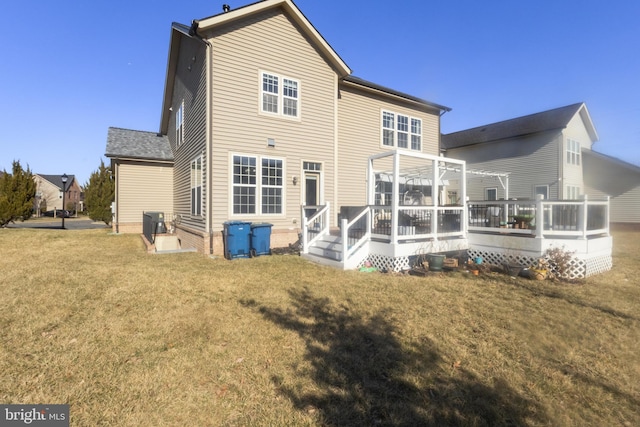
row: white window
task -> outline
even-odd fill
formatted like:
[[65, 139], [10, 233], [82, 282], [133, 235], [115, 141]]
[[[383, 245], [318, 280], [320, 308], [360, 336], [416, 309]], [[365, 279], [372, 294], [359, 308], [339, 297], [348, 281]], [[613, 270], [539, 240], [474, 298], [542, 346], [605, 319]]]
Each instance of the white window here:
[[281, 214], [283, 210], [283, 195], [284, 175], [283, 160], [265, 157], [233, 155], [233, 214]]
[[421, 151], [421, 140], [422, 132], [421, 119], [419, 119], [408, 116], [387, 111], [382, 111], [382, 145], [385, 146]]
[[567, 139], [566, 163], [574, 165], [580, 165], [581, 149], [579, 142], [571, 139]]
[[549, 197], [548, 192], [549, 194], [549, 189], [548, 185], [536, 185], [534, 188], [534, 196], [537, 198], [538, 195], [542, 195], [544, 199], [544, 200], [548, 200]]
[[267, 72], [261, 72], [261, 112], [271, 114], [287, 117], [298, 118], [300, 115], [300, 85], [298, 81], [290, 78]]
[[394, 138], [395, 132], [395, 114], [387, 112], [382, 112], [382, 121], [383, 135], [382, 144], [388, 146], [394, 146], [395, 136]]
[[486, 188], [485, 191], [485, 200], [492, 201], [497, 200], [497, 188]]
[[180, 146], [184, 140], [184, 101], [182, 101], [177, 111], [175, 116], [176, 124], [176, 146]]
[[414, 150], [421, 151], [421, 120], [413, 118], [411, 120], [411, 149]]
[[574, 200], [579, 198], [580, 192], [580, 187], [576, 186], [572, 186], [568, 185], [567, 187], [566, 185], [566, 192], [565, 199]]
[[202, 156], [200, 156], [191, 162], [191, 215], [198, 216], [202, 216], [202, 181], [203, 177], [202, 170]]

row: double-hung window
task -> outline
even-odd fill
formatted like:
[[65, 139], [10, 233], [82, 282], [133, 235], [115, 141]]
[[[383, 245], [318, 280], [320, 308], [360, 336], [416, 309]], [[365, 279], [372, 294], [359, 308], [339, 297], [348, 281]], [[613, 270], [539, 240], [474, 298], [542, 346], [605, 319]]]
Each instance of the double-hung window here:
[[233, 214], [281, 214], [283, 210], [284, 171], [283, 160], [265, 157], [233, 155]]
[[176, 138], [176, 146], [180, 146], [184, 140], [184, 101], [182, 101], [176, 112], [175, 118]]
[[421, 151], [422, 129], [422, 123], [421, 119], [416, 118], [405, 115], [387, 111], [382, 111], [382, 145], [385, 146]]
[[268, 72], [261, 72], [261, 112], [264, 113], [277, 115], [285, 117], [296, 118], [300, 118], [300, 84], [297, 80]]
[[202, 216], [202, 177], [203, 179], [202, 169], [203, 157], [199, 156], [191, 162], [191, 215], [198, 216]]
[[579, 142], [571, 139], [567, 139], [566, 163], [580, 166], [581, 148]]

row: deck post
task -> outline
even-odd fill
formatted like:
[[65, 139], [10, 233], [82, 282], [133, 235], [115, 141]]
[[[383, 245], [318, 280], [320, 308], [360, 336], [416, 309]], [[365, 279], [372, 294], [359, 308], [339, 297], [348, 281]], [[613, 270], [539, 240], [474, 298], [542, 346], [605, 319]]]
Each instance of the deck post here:
[[544, 195], [538, 194], [536, 197], [536, 201], [535, 224], [535, 239], [543, 239], [544, 223]]
[[585, 240], [587, 237], [588, 212], [588, 195], [584, 193], [581, 197], [582, 199], [582, 203], [580, 207], [578, 218], [578, 228], [581, 232], [580, 240]]
[[606, 205], [605, 215], [606, 235], [610, 237], [610, 196], [607, 195], [606, 197], [607, 207]]
[[301, 205], [301, 237], [302, 249], [302, 253], [308, 253], [308, 240], [307, 219], [305, 213], [304, 205]]
[[400, 156], [397, 150], [393, 153], [393, 178], [392, 201], [391, 232], [390, 236], [392, 244], [398, 244], [398, 231], [399, 199], [399, 189], [400, 167]]
[[348, 220], [345, 218], [341, 218], [341, 230], [342, 250], [341, 257], [343, 268], [347, 269], [346, 268], [348, 248], [349, 241], [348, 240]]

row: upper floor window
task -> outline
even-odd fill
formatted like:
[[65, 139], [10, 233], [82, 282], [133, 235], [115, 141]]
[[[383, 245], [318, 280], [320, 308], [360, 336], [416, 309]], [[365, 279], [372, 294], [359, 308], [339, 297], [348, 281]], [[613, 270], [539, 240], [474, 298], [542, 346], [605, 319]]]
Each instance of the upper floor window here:
[[382, 145], [385, 146], [421, 151], [421, 140], [422, 132], [421, 119], [414, 118], [409, 116], [386, 111], [382, 111]]
[[579, 142], [571, 139], [567, 139], [566, 163], [580, 166], [581, 148]]
[[261, 112], [271, 114], [294, 118], [300, 117], [300, 85], [298, 81], [287, 77], [280, 76], [273, 73], [261, 72]]
[[175, 116], [176, 124], [176, 146], [182, 145], [184, 138], [184, 101], [182, 101], [177, 111]]

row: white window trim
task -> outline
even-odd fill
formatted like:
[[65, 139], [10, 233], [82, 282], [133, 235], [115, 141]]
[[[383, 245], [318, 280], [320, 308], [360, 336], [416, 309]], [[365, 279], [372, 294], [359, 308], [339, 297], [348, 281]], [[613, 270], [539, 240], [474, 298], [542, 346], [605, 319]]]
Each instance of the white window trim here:
[[[190, 162], [190, 215], [194, 217], [202, 217], [204, 199], [203, 195], [204, 181], [203, 173], [204, 167], [204, 157], [201, 155], [199, 155]], [[198, 211], [194, 212], [192, 208], [194, 206], [193, 199], [193, 189], [199, 187], [200, 187], [200, 203], [198, 207]], [[193, 164], [199, 161], [200, 165], [200, 170], [199, 174], [200, 180], [199, 185], [194, 185]], [[194, 178], [197, 179], [197, 176]]]
[[[234, 152], [229, 153], [229, 206], [228, 211], [229, 217], [238, 218], [249, 218], [268, 217], [277, 218], [286, 216], [286, 186], [287, 188], [286, 162], [285, 158], [268, 155], [262, 155]], [[235, 185], [233, 181], [234, 173], [234, 165], [233, 160], [235, 156], [256, 158], [256, 182], [255, 186], [256, 212], [251, 214], [239, 213], [234, 213], [234, 189]], [[262, 213], [262, 159], [267, 159], [278, 160], [282, 162], [282, 194], [282, 208], [280, 213]], [[269, 188], [274, 188], [277, 186], [268, 185]], [[244, 186], [253, 186], [251, 185], [237, 184]]]
[[[400, 113], [384, 109], [380, 111], [380, 146], [383, 148], [398, 148], [411, 151], [422, 152], [424, 136], [423, 135], [423, 120], [420, 118], [409, 115], [410, 114]], [[393, 140], [391, 146], [384, 143], [384, 129], [393, 130]], [[407, 134], [407, 147], [398, 147], [398, 137], [399, 133]], [[385, 114], [389, 114], [393, 116], [393, 128], [384, 127], [384, 118]], [[407, 118], [407, 131], [400, 131], [398, 116], [402, 116]], [[412, 148], [412, 144], [413, 136], [418, 136], [420, 139], [420, 148], [416, 149]], [[419, 122], [420, 126], [420, 133], [413, 133], [413, 121]]]
[[534, 199], [536, 196], [537, 198], [537, 189], [540, 188], [545, 188], [546, 194], [545, 200], [549, 198], [549, 194], [550, 188], [549, 190], [549, 185], [534, 185], [533, 190]]
[[565, 160], [567, 164], [571, 165], [580, 166], [581, 164], [581, 143], [578, 141], [567, 137], [566, 152], [565, 150], [566, 156]]
[[176, 147], [179, 147], [184, 141], [184, 100], [182, 100], [176, 112], [175, 120], [176, 124]]
[[[300, 120], [302, 113], [302, 96], [301, 80], [284, 75], [264, 70], [259, 70], [258, 76], [259, 84], [259, 94], [258, 111], [260, 115], [262, 115], [292, 120]], [[276, 112], [265, 111], [263, 108], [263, 95], [266, 93], [263, 89], [263, 76], [267, 74], [278, 78], [278, 94], [277, 92], [278, 111]], [[295, 82], [297, 85], [297, 98], [292, 98], [297, 100], [297, 114], [295, 116], [284, 114], [284, 99], [291, 98], [284, 95], [284, 79]]]
[[[498, 200], [498, 191], [497, 187], [486, 187], [484, 191], [484, 197], [486, 201], [491, 201]], [[496, 197], [495, 199], [489, 199], [488, 195], [489, 191], [493, 191], [491, 190], [495, 191]]]

